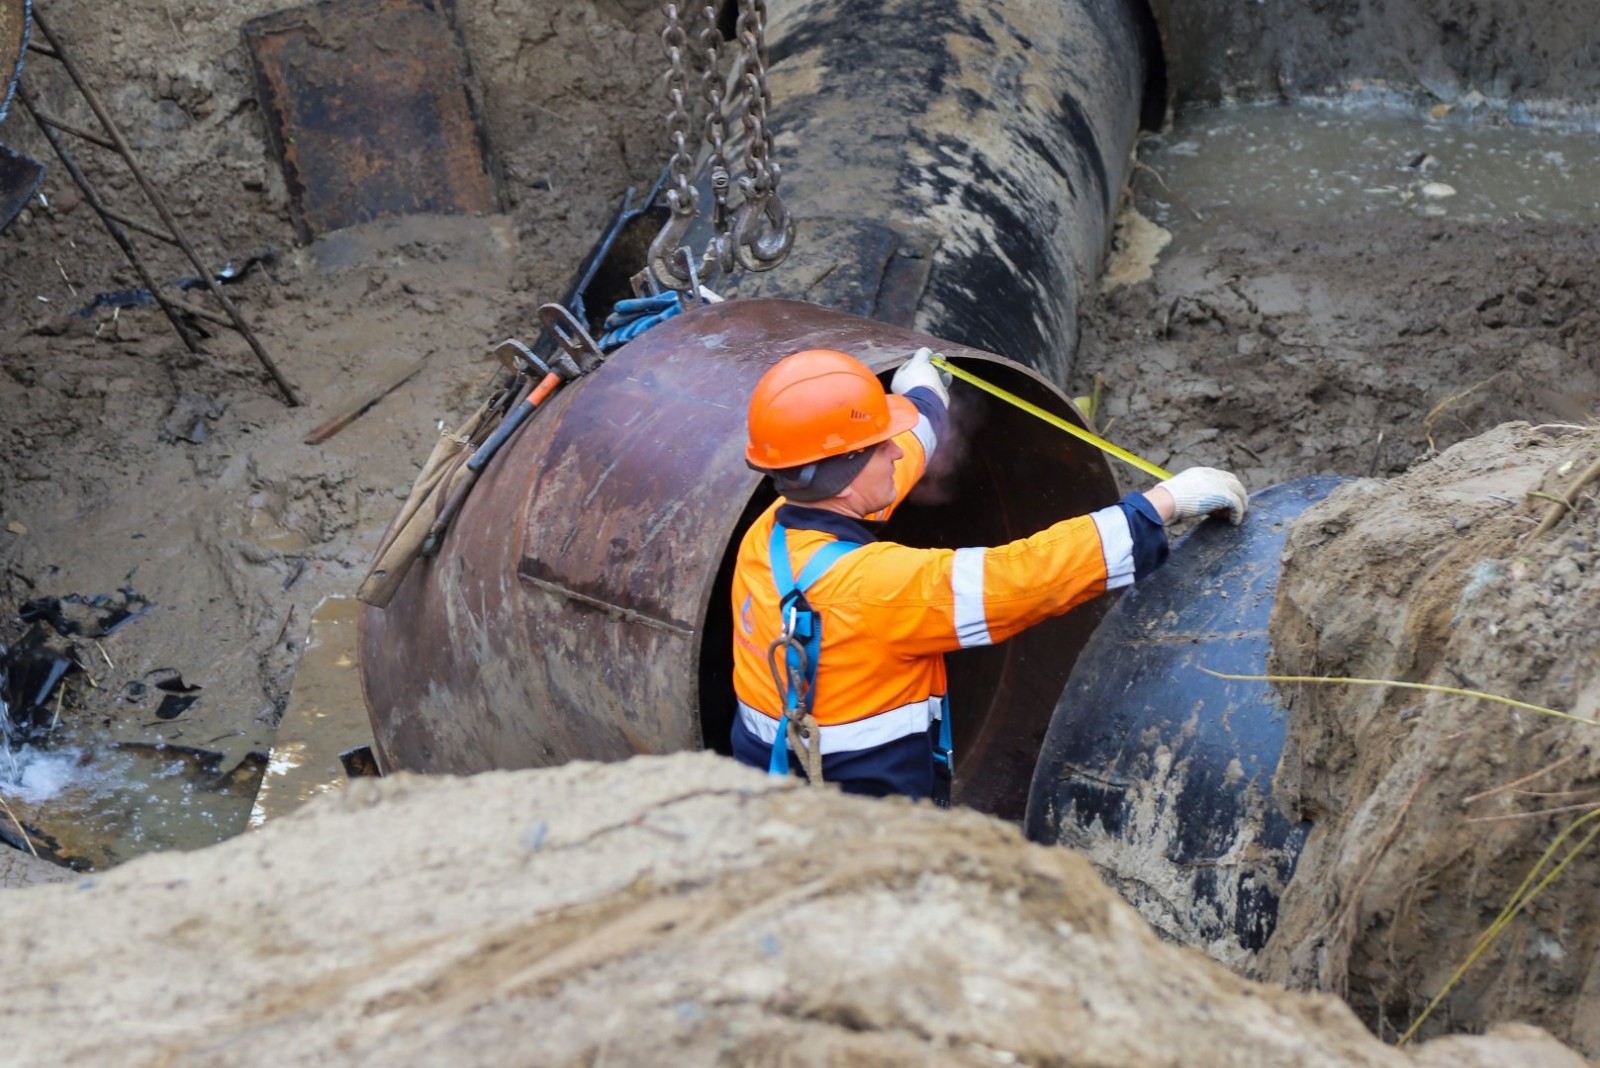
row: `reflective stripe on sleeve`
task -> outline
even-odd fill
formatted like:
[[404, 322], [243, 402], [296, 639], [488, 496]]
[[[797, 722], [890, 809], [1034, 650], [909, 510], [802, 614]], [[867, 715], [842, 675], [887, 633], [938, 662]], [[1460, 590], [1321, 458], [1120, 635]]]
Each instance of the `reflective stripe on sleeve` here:
[[[942, 698], [935, 696], [923, 701], [918, 701], [879, 713], [854, 722], [821, 726], [822, 753], [852, 752], [888, 743], [913, 734], [927, 732], [931, 723], [938, 718]], [[739, 700], [738, 711], [743, 725], [762, 742], [769, 745], [776, 741], [778, 720]]]
[[1108, 590], [1122, 587], [1132, 584], [1135, 578], [1135, 562], [1133, 554], [1133, 542], [1126, 514], [1118, 505], [1112, 505], [1090, 514], [1099, 534], [1106, 572], [1106, 586]]
[[937, 433], [931, 420], [925, 415], [921, 415], [912, 430], [914, 434], [923, 448], [925, 460], [930, 459], [933, 455], [938, 443]]
[[959, 548], [954, 554], [951, 579], [954, 598], [954, 617], [957, 638], [962, 648], [992, 645], [985, 609], [984, 594], [984, 563], [986, 550], [981, 547]]

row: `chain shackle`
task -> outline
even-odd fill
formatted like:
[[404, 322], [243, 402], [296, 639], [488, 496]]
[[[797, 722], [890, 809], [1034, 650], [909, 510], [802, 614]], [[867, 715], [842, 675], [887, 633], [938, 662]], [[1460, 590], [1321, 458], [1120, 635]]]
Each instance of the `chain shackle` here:
[[686, 259], [678, 256], [680, 249], [686, 250], [684, 243], [695, 220], [696, 191], [690, 187], [689, 209], [685, 212], [679, 189], [668, 189], [666, 196], [672, 214], [652, 242], [647, 253], [647, 268], [659, 285], [680, 292], [688, 292], [695, 283], [691, 272], [685, 267]]
[[[795, 233], [795, 224], [788, 210], [774, 189], [763, 193], [755, 191], [753, 180], [741, 179], [740, 183], [744, 196], [734, 221], [732, 236], [733, 253], [739, 265], [750, 271], [759, 272], [773, 269], [783, 261], [792, 247]], [[772, 168], [775, 181], [778, 169], [775, 163]]]

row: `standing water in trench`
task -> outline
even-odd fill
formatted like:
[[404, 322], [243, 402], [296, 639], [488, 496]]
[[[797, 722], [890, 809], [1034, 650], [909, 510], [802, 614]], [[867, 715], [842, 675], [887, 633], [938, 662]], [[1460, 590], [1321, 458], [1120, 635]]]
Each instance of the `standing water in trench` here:
[[1163, 184], [1143, 189], [1154, 206], [1153, 219], [1188, 241], [1201, 241], [1231, 220], [1288, 215], [1383, 218], [1397, 211], [1467, 223], [1525, 220], [1581, 224], [1600, 221], [1600, 136], [1588, 131], [1484, 124], [1451, 115], [1431, 120], [1408, 113], [1349, 104], [1260, 105], [1192, 110], [1179, 116], [1169, 131], [1147, 137], [1140, 160]]

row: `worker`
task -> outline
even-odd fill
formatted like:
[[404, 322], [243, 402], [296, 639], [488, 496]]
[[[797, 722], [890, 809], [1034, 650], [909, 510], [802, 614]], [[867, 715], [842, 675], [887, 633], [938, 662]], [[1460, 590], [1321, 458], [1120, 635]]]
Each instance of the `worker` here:
[[949, 426], [947, 381], [922, 347], [894, 373], [889, 394], [868, 367], [844, 352], [805, 350], [779, 360], [760, 380], [749, 401], [747, 463], [770, 477], [780, 497], [753, 523], [740, 542], [732, 584], [736, 708], [730, 741], [736, 761], [781, 774], [820, 756], [820, 777], [850, 793], [930, 798], [950, 767], [945, 652], [995, 643], [1153, 571], [1167, 556], [1166, 523], [1223, 511], [1234, 524], [1242, 522], [1248, 499], [1239, 478], [1225, 471], [1197, 466], [1098, 511], [1056, 523], [1029, 537], [991, 548], [916, 548], [878, 539], [876, 532], [919, 480]]

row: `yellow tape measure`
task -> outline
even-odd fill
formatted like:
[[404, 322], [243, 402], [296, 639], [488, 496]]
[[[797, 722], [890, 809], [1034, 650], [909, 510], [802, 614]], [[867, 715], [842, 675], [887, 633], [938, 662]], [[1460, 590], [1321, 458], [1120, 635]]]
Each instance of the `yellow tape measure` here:
[[934, 366], [1044, 421], [1161, 480], [1169, 479], [1173, 475], [1164, 469], [1104, 439], [974, 375], [955, 366], [941, 355], [933, 355], [930, 361]]

